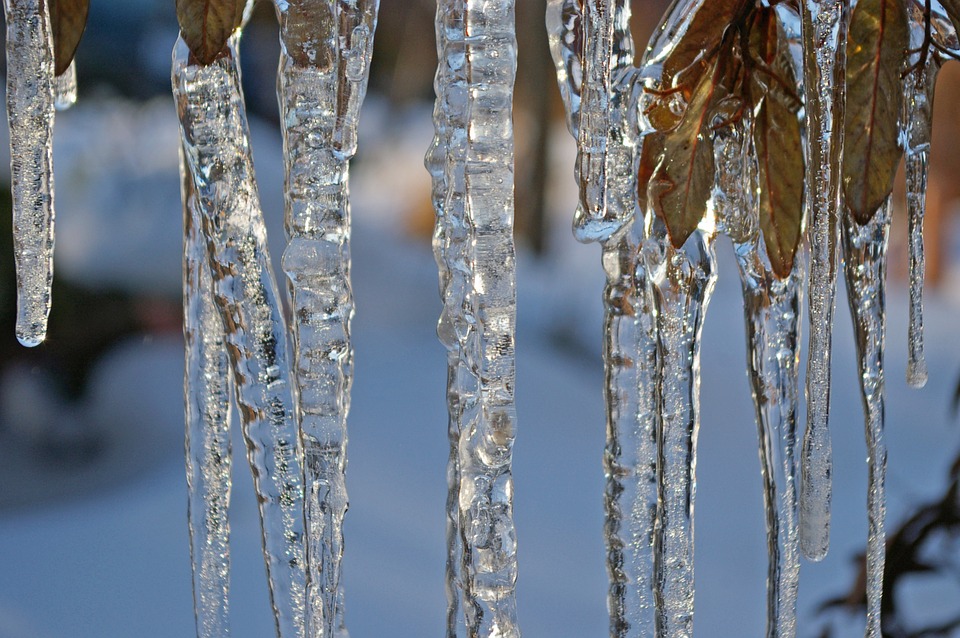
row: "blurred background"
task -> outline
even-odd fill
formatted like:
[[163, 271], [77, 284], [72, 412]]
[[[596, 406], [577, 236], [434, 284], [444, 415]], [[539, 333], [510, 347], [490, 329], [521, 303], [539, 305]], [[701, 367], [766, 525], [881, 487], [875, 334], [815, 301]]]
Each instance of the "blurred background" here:
[[[184, 636], [193, 634], [183, 452], [180, 268], [182, 232], [177, 159], [178, 131], [169, 86], [170, 53], [178, 29], [170, 0], [93, 0], [88, 28], [77, 55], [79, 104], [57, 116], [55, 152], [57, 211], [56, 281], [48, 342], [26, 350], [14, 340], [13, 264], [8, 213], [0, 213], [0, 638]], [[348, 625], [354, 637], [438, 635], [444, 623], [445, 353], [433, 334], [440, 307], [430, 239], [433, 220], [423, 156], [432, 139], [435, 4], [427, 0], [382, 2], [371, 80], [352, 177], [356, 376], [353, 392], [344, 573]], [[606, 635], [601, 456], [604, 440], [600, 346], [602, 272], [597, 247], [576, 244], [569, 231], [576, 198], [573, 142], [565, 128], [543, 26], [544, 1], [520, 0], [516, 9], [520, 52], [515, 110], [518, 277], [516, 516], [520, 546], [519, 614], [526, 636], [582, 637]], [[960, 220], [957, 215], [960, 126], [960, 65], [947, 64], [939, 85], [927, 239], [927, 348], [932, 379], [923, 391], [908, 390], [904, 381], [906, 355], [905, 220], [897, 211], [890, 261], [887, 370], [891, 555], [887, 602], [907, 636], [960, 636], [960, 562], [955, 401], [960, 355], [955, 316], [960, 309]], [[719, 241], [720, 278], [704, 331], [702, 404], [697, 511], [697, 636], [763, 636], [766, 557], [756, 432], [746, 375], [739, 283], [728, 241]], [[826, 561], [802, 566], [799, 636], [862, 636], [862, 583], [857, 580], [866, 534], [866, 464], [851, 332], [842, 291], [838, 298], [832, 418], [835, 471], [833, 546]], [[271, 4], [261, 0], [243, 39], [243, 77], [262, 201], [275, 260], [282, 251], [282, 160], [276, 101], [277, 27]], [[265, 636], [272, 631], [250, 475], [237, 437], [234, 462], [232, 622], [235, 637]], [[642, 45], [665, 8], [664, 0], [635, 1], [633, 26]], [[0, 142], [0, 208], [9, 209], [9, 150]]]

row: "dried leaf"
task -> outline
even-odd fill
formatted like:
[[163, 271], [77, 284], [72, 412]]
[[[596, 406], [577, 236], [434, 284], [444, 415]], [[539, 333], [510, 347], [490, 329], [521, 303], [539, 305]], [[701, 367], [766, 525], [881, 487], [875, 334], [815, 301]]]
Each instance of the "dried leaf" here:
[[641, 194], [645, 191], [654, 210], [664, 220], [674, 246], [680, 248], [703, 218], [714, 182], [714, 154], [712, 140], [713, 105], [718, 103], [728, 94], [722, 81], [726, 76], [725, 56], [720, 55], [694, 89], [689, 105], [679, 125], [673, 131], [652, 134], [645, 138], [638, 181]]
[[705, 0], [689, 20], [687, 28], [677, 42], [672, 51], [664, 60], [663, 71], [664, 86], [677, 85], [676, 79], [684, 75], [683, 81], [693, 85], [698, 83], [702, 74], [711, 64], [721, 44], [725, 32], [729, 26], [742, 20], [753, 6], [753, 0]]
[[197, 62], [204, 65], [211, 63], [224, 51], [228, 39], [240, 24], [246, 0], [176, 0], [176, 11], [182, 36]]
[[954, 29], [960, 32], [960, 0], [939, 0], [940, 4], [946, 12], [951, 22], [953, 23]]
[[69, 67], [74, 58], [78, 46], [86, 26], [89, 10], [89, 0], [50, 0], [51, 27], [53, 35], [55, 60], [55, 75], [62, 75]]
[[758, 169], [759, 221], [767, 252], [774, 273], [781, 278], [790, 275], [801, 235], [803, 212], [803, 187], [804, 161], [798, 113], [801, 105], [791, 87], [797, 86], [786, 35], [774, 9], [760, 8], [754, 16], [749, 38], [751, 69], [748, 98], [754, 109], [753, 137]]
[[333, 3], [328, 0], [291, 0], [283, 18], [283, 44], [288, 55], [300, 66], [311, 66], [323, 69], [331, 68], [335, 62], [336, 54], [335, 45], [339, 27]]
[[847, 95], [844, 129], [843, 178], [846, 202], [857, 222], [863, 224], [870, 220], [892, 190], [894, 177], [902, 155], [899, 139], [898, 118], [901, 110], [902, 96], [900, 73], [909, 39], [908, 19], [903, 0], [859, 0], [851, 17], [847, 47], [846, 85]]

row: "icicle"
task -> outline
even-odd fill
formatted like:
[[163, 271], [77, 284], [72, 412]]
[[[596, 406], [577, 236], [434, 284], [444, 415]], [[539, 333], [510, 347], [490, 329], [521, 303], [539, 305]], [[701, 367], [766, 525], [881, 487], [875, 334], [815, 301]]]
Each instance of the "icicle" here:
[[884, 533], [885, 501], [884, 480], [887, 454], [883, 436], [884, 426], [884, 390], [883, 357], [885, 330], [885, 285], [886, 255], [892, 206], [890, 198], [866, 225], [860, 226], [848, 213], [843, 220], [843, 244], [846, 282], [857, 347], [859, 375], [864, 411], [869, 473], [868, 490], [868, 535], [866, 561], [867, 627], [866, 637], [880, 638], [881, 606], [885, 557], [885, 537]]
[[435, 137], [425, 157], [425, 165], [432, 177], [432, 202], [437, 215], [432, 244], [439, 275], [439, 286], [443, 307], [437, 331], [439, 339], [447, 350], [447, 394], [449, 447], [447, 470], [445, 591], [447, 599], [446, 638], [455, 638], [462, 633], [464, 622], [460, 607], [463, 584], [461, 569], [463, 550], [460, 529], [459, 499], [460, 485], [459, 448], [463, 414], [462, 396], [472, 395], [476, 389], [466, 389], [460, 384], [474, 382], [465, 361], [461, 357], [467, 320], [464, 297], [469, 287], [468, 238], [461, 223], [463, 216], [463, 202], [456, 191], [448, 206], [447, 159], [452, 140], [465, 140], [466, 126], [465, 96], [462, 92], [466, 82], [466, 69], [457, 53], [462, 50], [465, 36], [459, 14], [449, 11], [443, 3], [437, 2], [435, 26], [438, 60], [434, 86], [437, 97], [433, 114]]
[[810, 281], [809, 285], [810, 333], [807, 373], [807, 424], [803, 442], [800, 496], [800, 541], [803, 554], [812, 560], [823, 560], [829, 548], [832, 458], [828, 421], [830, 400], [830, 357], [838, 255], [841, 138], [845, 96], [844, 81], [846, 32], [849, 15], [849, 0], [802, 0], [801, 7], [805, 101], [807, 116], [807, 164], [805, 189], [810, 209]]
[[305, 577], [303, 547], [303, 489], [290, 385], [284, 320], [269, 259], [249, 145], [249, 135], [240, 87], [236, 48], [232, 42], [225, 54], [206, 67], [190, 64], [188, 47], [180, 38], [174, 48], [172, 81], [186, 157], [196, 191], [217, 307], [224, 326], [239, 411], [260, 508], [266, 566], [279, 638], [303, 637]]
[[637, 134], [623, 136], [622, 131], [629, 121], [635, 121], [636, 102], [631, 90], [634, 84], [633, 45], [629, 30], [630, 9], [628, 0], [587, 0], [584, 4], [581, 68], [583, 73], [579, 114], [577, 172], [580, 188], [579, 202], [574, 221], [574, 235], [580, 242], [604, 241], [631, 220], [635, 209], [636, 181], [622, 168], [633, 164]]
[[294, 363], [298, 421], [305, 458], [307, 590], [307, 635], [346, 636], [343, 614], [343, 593], [340, 581], [343, 546], [343, 520], [348, 504], [345, 481], [347, 430], [353, 355], [349, 328], [354, 310], [350, 276], [350, 217], [348, 179], [349, 161], [356, 151], [359, 110], [366, 90], [378, 5], [377, 1], [318, 3], [307, 0], [293, 0], [276, 4], [281, 26], [282, 53], [278, 75], [278, 88], [284, 139], [286, 224], [288, 242], [282, 260], [291, 295], [295, 352]]
[[699, 398], [700, 375], [699, 354], [703, 320], [716, 279], [716, 263], [713, 245], [714, 233], [707, 220], [690, 237], [681, 249], [674, 249], [661, 218], [650, 214], [647, 220], [647, 239], [642, 250], [654, 294], [658, 340], [658, 373], [656, 379], [657, 395], [658, 499], [654, 546], [654, 595], [656, 602], [656, 636], [688, 637], [693, 636], [694, 574], [693, 518], [695, 499], [696, 448], [700, 419]]
[[[902, 82], [905, 99], [901, 125], [904, 131], [909, 243], [909, 283], [910, 311], [909, 316], [907, 382], [913, 387], [920, 388], [926, 384], [928, 376], [924, 353], [923, 322], [923, 288], [924, 282], [923, 219], [925, 214], [928, 165], [932, 132], [933, 101], [936, 79], [941, 64], [937, 56], [931, 51], [922, 66], [904, 75]], [[924, 46], [925, 26], [921, 8], [911, 5], [913, 14], [911, 48]], [[915, 58], [919, 62], [919, 54], [910, 57], [911, 64]]]
[[781, 281], [772, 270], [760, 235], [756, 193], [756, 171], [754, 153], [749, 140], [751, 123], [746, 115], [734, 128], [720, 130], [715, 137], [717, 188], [714, 194], [714, 206], [723, 231], [732, 238], [739, 269], [744, 302], [748, 371], [757, 420], [768, 547], [767, 606], [767, 637], [772, 638], [791, 638], [796, 635], [796, 607], [799, 578], [799, 557], [795, 468], [796, 417], [799, 399], [800, 310], [802, 297], [803, 267], [798, 258], [790, 275]]
[[[513, 2], [488, 3], [477, 0], [443, 0], [437, 8], [437, 29], [447, 29], [441, 40], [437, 118], [437, 136], [426, 160], [433, 174], [438, 217], [434, 245], [439, 259], [444, 307], [438, 328], [441, 341], [452, 351], [455, 347], [459, 364], [450, 368], [448, 396], [452, 432], [459, 429], [456, 468], [451, 467], [449, 477], [459, 469], [458, 524], [462, 542], [461, 572], [466, 633], [470, 636], [519, 637], [516, 615], [515, 584], [517, 572], [515, 532], [512, 513], [512, 446], [515, 434], [516, 414], [514, 403], [515, 261], [513, 241], [513, 142], [511, 122], [513, 83], [516, 66], [516, 46]], [[443, 176], [438, 172], [440, 153], [445, 153]], [[441, 205], [438, 188], [446, 189]], [[448, 635], [456, 629], [449, 620]]]
[[575, 139], [579, 136], [580, 103], [583, 78], [580, 57], [582, 53], [581, 41], [582, 35], [582, 16], [580, 0], [548, 0], [545, 19], [551, 53], [555, 66], [558, 84], [565, 110], [568, 129]]
[[230, 567], [228, 511], [231, 487], [230, 400], [229, 364], [223, 326], [214, 304], [212, 283], [192, 180], [181, 152], [182, 196], [184, 204], [184, 301], [185, 379], [186, 464], [188, 492], [188, 515], [193, 571], [194, 605], [198, 638], [216, 638], [229, 636], [228, 600]]
[[54, 78], [54, 94], [55, 108], [59, 111], [66, 110], [73, 106], [77, 100], [77, 80], [76, 61], [74, 60], [62, 74]]
[[21, 344], [30, 347], [39, 345], [45, 337], [50, 309], [53, 271], [54, 225], [54, 198], [52, 137], [54, 124], [53, 43], [47, 2], [40, 0], [4, 0], [7, 29], [6, 51], [7, 57], [7, 114], [10, 134], [14, 248], [16, 261], [17, 303], [16, 335]]

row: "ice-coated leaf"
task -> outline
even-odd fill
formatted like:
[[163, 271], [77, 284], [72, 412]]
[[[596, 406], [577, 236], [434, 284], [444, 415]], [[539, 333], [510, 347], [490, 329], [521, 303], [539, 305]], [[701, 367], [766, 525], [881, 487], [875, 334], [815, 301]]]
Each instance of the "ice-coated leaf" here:
[[644, 141], [638, 183], [639, 194], [642, 202], [646, 193], [655, 212], [663, 218], [675, 247], [680, 248], [703, 218], [714, 183], [714, 156], [712, 142], [713, 106], [726, 96], [727, 91], [720, 79], [724, 76], [725, 62], [720, 55], [721, 60], [715, 60], [694, 88], [687, 110], [676, 128], [666, 133], [649, 135]]
[[51, 20], [51, 26], [54, 43], [55, 65], [55, 75], [62, 75], [68, 68], [73, 59], [86, 26], [89, 9], [89, 0], [51, 0], [50, 4]]
[[938, 0], [947, 14], [957, 31], [960, 31], [960, 0]]
[[785, 32], [774, 9], [760, 8], [756, 12], [749, 36], [750, 57], [756, 65], [750, 74], [749, 100], [754, 106], [753, 140], [756, 151], [759, 185], [760, 226], [771, 265], [777, 276], [782, 278], [790, 275], [800, 238], [803, 212], [803, 180], [804, 162], [798, 113], [801, 104], [790, 87], [797, 86]]
[[880, 207], [892, 189], [893, 181], [903, 151], [899, 142], [899, 116], [903, 99], [900, 84], [901, 67], [909, 41], [909, 33], [906, 9], [902, 0], [859, 0], [852, 14], [847, 42], [847, 64], [846, 68], [847, 104], [844, 124], [843, 183], [846, 202], [858, 223], [865, 224]]
[[679, 75], [685, 75], [684, 81], [688, 81], [692, 84], [697, 83], [703, 71], [711, 66], [712, 57], [716, 55], [725, 31], [730, 25], [743, 19], [753, 5], [752, 0], [708, 0], [699, 7], [689, 21], [688, 27], [664, 62], [664, 80], [666, 85]]
[[284, 16], [284, 45], [287, 53], [298, 66], [311, 66], [323, 69], [329, 68], [334, 64], [336, 51], [323, 44], [330, 38], [330, 34], [338, 32], [339, 26], [335, 10], [335, 4], [327, 0], [290, 0]]
[[183, 38], [197, 62], [203, 65], [209, 64], [222, 53], [230, 36], [240, 24], [247, 0], [176, 0], [176, 13]]

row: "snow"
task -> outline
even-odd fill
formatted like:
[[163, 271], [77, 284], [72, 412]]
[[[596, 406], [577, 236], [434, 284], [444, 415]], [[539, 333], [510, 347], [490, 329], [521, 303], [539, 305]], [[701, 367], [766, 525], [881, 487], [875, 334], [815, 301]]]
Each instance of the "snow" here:
[[[351, 187], [354, 198], [353, 272], [357, 311], [353, 326], [355, 366], [347, 478], [351, 504], [345, 523], [344, 579], [347, 623], [353, 636], [422, 637], [442, 632], [445, 609], [443, 586], [446, 439], [445, 352], [433, 333], [440, 310], [436, 271], [429, 243], [403, 235], [397, 216], [428, 191], [429, 178], [420, 161], [433, 133], [426, 108], [398, 123], [385, 116], [368, 118]], [[143, 466], [135, 474], [104, 467], [117, 480], [79, 497], [0, 511], [0, 638], [104, 638], [189, 636], [193, 631], [182, 443], [182, 354], [180, 342], [172, 338], [122, 343], [98, 368], [86, 413], [113, 433], [126, 462]], [[573, 142], [559, 129], [551, 201], [557, 218], [547, 261], [518, 254], [517, 404], [519, 429], [514, 454], [515, 514], [519, 545], [518, 609], [520, 625], [528, 636], [578, 637], [606, 634], [601, 455], [604, 443], [600, 348], [602, 271], [597, 247], [578, 245], [568, 230], [577, 194], [572, 180]], [[746, 374], [741, 295], [732, 250], [725, 240], [719, 243], [720, 276], [704, 327], [696, 527], [696, 635], [703, 638], [763, 635], [766, 558], [756, 431]], [[905, 382], [908, 295], [899, 281], [888, 288], [887, 365], [888, 529], [894, 529], [914, 504], [940, 493], [959, 440], [948, 410], [960, 360], [955, 325], [960, 299], [946, 290], [928, 290], [925, 320], [930, 381], [922, 391], [910, 390]], [[138, 199], [136, 205], [69, 206], [66, 191], [58, 200], [61, 229], [70, 221], [100, 241], [71, 249], [72, 234], [60, 231], [57, 246], [95, 282], [95, 265], [114, 251], [134, 290], [153, 286], [172, 291], [179, 281], [180, 205], [177, 193], [176, 122], [171, 102], [159, 102], [155, 114], [125, 134], [174, 140], [154, 146], [156, 192], [170, 195]], [[822, 621], [813, 612], [823, 601], [845, 592], [855, 577], [852, 558], [866, 543], [866, 456], [852, 333], [841, 291], [835, 332], [832, 416], [834, 484], [831, 552], [823, 562], [802, 564], [798, 625], [800, 638], [816, 636]], [[232, 523], [233, 537], [232, 622], [237, 638], [271, 635], [272, 627], [251, 478], [237, 437]], [[280, 133], [253, 121], [253, 142], [274, 257], [283, 249]], [[944, 600], [922, 584], [911, 597], [910, 617], [942, 617]], [[83, 96], [75, 108], [58, 116], [58, 135], [66, 132], [105, 105]], [[110, 243], [91, 227], [113, 228], [118, 215], [157, 229], [135, 242], [122, 230], [110, 231]], [[47, 482], [51, 491], [70, 478], [50, 472], [21, 480]], [[853, 619], [844, 636], [862, 634], [862, 619]], [[71, 159], [57, 155], [57, 170], [66, 170]], [[371, 99], [369, 114], [384, 108]], [[64, 258], [57, 276], [68, 276]]]

